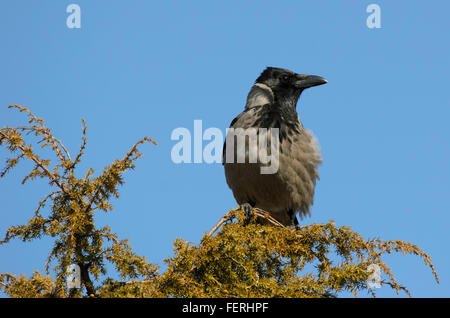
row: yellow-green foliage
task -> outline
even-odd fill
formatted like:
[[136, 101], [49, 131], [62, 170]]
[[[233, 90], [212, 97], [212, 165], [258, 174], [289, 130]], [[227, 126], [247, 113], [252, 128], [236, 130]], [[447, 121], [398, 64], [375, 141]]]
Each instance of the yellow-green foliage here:
[[54, 297], [63, 296], [55, 293], [55, 286], [54, 282], [52, 278], [48, 276], [43, 276], [36, 270], [28, 280], [24, 275], [20, 275], [18, 278], [14, 275], [8, 274], [0, 274], [0, 286], [2, 286], [6, 294], [7, 294], [13, 297], [22, 298], [33, 298]]
[[[177, 238], [174, 243], [174, 255], [166, 260], [167, 271], [158, 273], [158, 267], [147, 262], [146, 258], [135, 254], [127, 240], [121, 240], [107, 227], [96, 229], [94, 219], [96, 211], [111, 211], [110, 197], [119, 197], [117, 187], [123, 183], [122, 174], [129, 169], [134, 169], [134, 161], [142, 155], [137, 148], [139, 144], [153, 140], [145, 138], [136, 143], [123, 159], [115, 161], [96, 177], [90, 168], [81, 179], [75, 177], [74, 170], [80, 161], [86, 146], [86, 127], [83, 120], [82, 144], [74, 160], [61, 142], [53, 136], [42, 120], [33, 115], [29, 110], [17, 105], [11, 106], [28, 113], [30, 126], [0, 129], [0, 145], [4, 145], [15, 155], [6, 161], [6, 165], [0, 176], [4, 175], [22, 159], [26, 158], [34, 162], [34, 167], [22, 182], [38, 177], [48, 178], [53, 191], [42, 200], [27, 224], [9, 228], [0, 244], [5, 244], [14, 238], [29, 241], [45, 235], [53, 237], [55, 242], [47, 260], [47, 276], [50, 272], [49, 265], [54, 262], [55, 279], [36, 272], [28, 279], [22, 275], [18, 278], [10, 273], [0, 274], [0, 289], [12, 297], [77, 297], [81, 296], [102, 297], [333, 297], [344, 291], [350, 291], [356, 296], [358, 291], [367, 290], [375, 296], [375, 291], [369, 288], [367, 282], [369, 265], [376, 264], [381, 268], [383, 275], [381, 283], [394, 289], [397, 293], [403, 291], [410, 295], [409, 291], [397, 282], [389, 267], [382, 261], [382, 256], [394, 252], [418, 255], [432, 271], [437, 282], [438, 277], [431, 261], [431, 257], [412, 244], [401, 241], [366, 240], [348, 227], [337, 227], [334, 223], [306, 225], [296, 230], [283, 227], [261, 211], [256, 211], [257, 219], [245, 226], [242, 210], [230, 210], [212, 230], [204, 236], [198, 245]], [[40, 138], [41, 147], [50, 147], [56, 154], [56, 164], [52, 166], [50, 160], [41, 159], [23, 139], [23, 132], [31, 133]], [[65, 283], [67, 266], [74, 263], [80, 266], [83, 291], [68, 290]], [[114, 264], [121, 281], [109, 278], [99, 283], [100, 275], [107, 275], [105, 266], [107, 262]], [[50, 201], [50, 208], [45, 215], [40, 210]]]
[[[82, 281], [88, 295], [95, 294], [96, 288], [92, 279], [98, 280], [101, 274], [106, 274], [106, 261], [114, 264], [122, 279], [134, 279], [140, 277], [152, 278], [158, 269], [147, 262], [145, 258], [134, 254], [127, 240], [121, 240], [107, 227], [95, 228], [94, 214], [99, 211], [109, 212], [113, 209], [109, 198], [119, 198], [118, 188], [123, 182], [122, 176], [125, 171], [134, 168], [134, 161], [143, 155], [138, 150], [138, 146], [146, 142], [155, 142], [148, 138], [138, 141], [121, 160], [116, 160], [98, 176], [94, 177], [94, 169], [89, 169], [82, 178], [75, 177], [75, 168], [81, 159], [87, 144], [86, 127], [83, 120], [83, 130], [82, 143], [76, 157], [72, 159], [69, 152], [63, 144], [53, 136], [49, 128], [45, 126], [44, 121], [34, 115], [26, 108], [13, 104], [9, 108], [15, 108], [29, 115], [29, 125], [11, 128], [5, 127], [0, 130], [0, 145], [5, 145], [14, 156], [6, 161], [6, 165], [0, 175], [2, 177], [21, 160], [27, 158], [35, 164], [32, 170], [24, 179], [22, 183], [37, 177], [47, 178], [53, 190], [40, 202], [31, 219], [24, 225], [10, 227], [0, 244], [4, 244], [15, 238], [27, 241], [46, 235], [55, 238], [54, 245], [49, 254], [46, 267], [48, 274], [51, 261], [55, 263], [54, 269], [56, 273], [55, 288], [58, 294], [69, 295], [65, 287], [66, 271], [69, 265], [75, 263], [80, 266]], [[56, 155], [56, 163], [52, 166], [51, 160], [42, 159], [24, 139], [23, 133], [34, 134], [42, 148], [50, 147]], [[42, 214], [41, 209], [51, 200], [50, 208], [46, 215]], [[73, 290], [70, 295], [77, 295]]]
[[371, 264], [378, 264], [387, 278], [381, 282], [393, 288], [398, 292], [402, 290], [409, 294], [406, 288], [398, 284], [388, 266], [382, 261], [381, 256], [386, 253], [396, 252], [409, 253], [421, 256], [437, 277], [429, 256], [420, 250], [417, 246], [401, 241], [364, 240], [359, 234], [351, 231], [349, 227], [338, 227], [332, 222], [323, 225], [315, 224], [304, 226], [298, 230], [254, 223], [244, 226], [244, 217], [241, 211], [230, 212], [239, 222], [230, 222], [222, 227], [215, 237], [205, 235], [199, 246], [194, 245], [179, 239], [175, 241], [174, 257], [167, 260], [168, 270], [159, 278], [158, 287], [166, 296], [185, 297], [330, 297], [344, 290], [353, 292], [356, 296], [359, 290], [369, 289], [366, 283], [368, 276], [367, 267]]

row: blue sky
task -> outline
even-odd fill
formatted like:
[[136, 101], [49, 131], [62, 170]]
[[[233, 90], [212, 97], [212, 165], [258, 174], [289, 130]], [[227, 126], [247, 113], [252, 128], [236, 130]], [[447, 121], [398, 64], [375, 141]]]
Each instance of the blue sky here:
[[[185, 127], [192, 131], [195, 119], [202, 120], [203, 128], [216, 127], [224, 131], [234, 117], [242, 111], [247, 93], [255, 79], [266, 66], [284, 67], [300, 73], [321, 75], [329, 80], [328, 84], [305, 91], [297, 107], [304, 126], [312, 130], [319, 140], [324, 158], [311, 217], [301, 220], [302, 224], [336, 221], [337, 225], [347, 225], [367, 238], [400, 239], [416, 244], [432, 256], [441, 280], [439, 286], [422, 260], [415, 256], [391, 255], [385, 258], [398, 279], [417, 297], [450, 297], [449, 215], [450, 199], [450, 104], [448, 90], [450, 43], [448, 35], [449, 1], [221, 1], [168, 1], [157, 3], [149, 1], [30, 1], [17, 0], [0, 2], [0, 126], [21, 124], [24, 117], [6, 108], [10, 103], [25, 106], [44, 119], [72, 153], [76, 153], [81, 139], [81, 117], [86, 120], [88, 127], [88, 145], [80, 173], [91, 167], [98, 173], [115, 159], [121, 157], [136, 141], [145, 136], [155, 139], [160, 144], [142, 146], [144, 157], [138, 161], [136, 170], [127, 173], [120, 199], [114, 201], [115, 210], [108, 215], [98, 214], [98, 225], [108, 224], [121, 238], [128, 238], [138, 254], [146, 256], [150, 262], [159, 264], [172, 253], [172, 242], [177, 236], [196, 243], [230, 209], [236, 205], [220, 164], [174, 164], [170, 155], [175, 142], [169, 138], [174, 128]], [[0, 181], [0, 236], [10, 226], [25, 223], [39, 201], [49, 190], [45, 181], [19, 184], [30, 165], [23, 164]], [[34, 269], [42, 271], [52, 242], [49, 238], [30, 243], [14, 242], [0, 248], [0, 272], [31, 274]], [[68, 29], [66, 7], [73, 2], [81, 7], [81, 29]], [[368, 29], [366, 7], [373, 2], [381, 7], [381, 29]], [[380, 297], [396, 296], [385, 286], [377, 291]], [[1, 147], [0, 156], [2, 164], [8, 153]]]

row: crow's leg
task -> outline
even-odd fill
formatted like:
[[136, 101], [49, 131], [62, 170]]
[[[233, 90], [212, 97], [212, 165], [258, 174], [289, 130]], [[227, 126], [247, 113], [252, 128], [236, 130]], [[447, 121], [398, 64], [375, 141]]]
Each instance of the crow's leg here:
[[296, 230], [300, 229], [299, 223], [295, 212], [294, 210], [290, 210], [289, 209], [288, 214], [291, 220], [291, 225], [288, 227]]
[[244, 225], [246, 225], [249, 223], [253, 216], [253, 212], [252, 210], [255, 204], [252, 202], [250, 201], [246, 203], [240, 205], [240, 209], [241, 209], [245, 212], [245, 216]]

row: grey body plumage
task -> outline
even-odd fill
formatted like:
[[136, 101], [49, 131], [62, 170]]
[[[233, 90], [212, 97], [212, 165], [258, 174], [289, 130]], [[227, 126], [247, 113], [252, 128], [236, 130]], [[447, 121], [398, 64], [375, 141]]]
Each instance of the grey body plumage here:
[[[257, 207], [268, 212], [276, 219], [284, 225], [289, 226], [298, 224], [296, 217], [297, 213], [302, 217], [310, 214], [310, 207], [313, 203], [315, 184], [319, 177], [318, 166], [322, 162], [318, 144], [312, 133], [303, 127], [296, 110], [296, 104], [302, 92], [306, 88], [323, 84], [328, 81], [320, 77], [308, 75], [297, 74], [285, 69], [269, 67], [261, 74], [248, 94], [245, 110], [232, 121], [230, 128], [240, 128], [244, 129], [255, 128], [277, 128], [279, 133], [279, 141], [278, 170], [271, 174], [262, 174], [260, 168], [264, 164], [259, 161], [255, 163], [249, 163], [248, 158], [249, 149], [245, 149], [246, 163], [229, 162], [225, 157], [227, 141], [224, 146], [223, 158], [226, 180], [237, 202], [248, 210], [252, 207]], [[236, 152], [236, 143], [233, 148]]]

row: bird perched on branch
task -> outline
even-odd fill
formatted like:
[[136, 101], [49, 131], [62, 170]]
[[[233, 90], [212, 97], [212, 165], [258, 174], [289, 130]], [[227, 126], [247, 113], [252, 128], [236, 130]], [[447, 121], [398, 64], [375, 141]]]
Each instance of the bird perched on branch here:
[[[268, 67], [262, 72], [249, 92], [244, 111], [237, 116], [231, 123], [223, 149], [223, 161], [227, 183], [231, 189], [237, 202], [246, 213], [248, 220], [252, 215], [252, 208], [259, 208], [268, 212], [273, 217], [285, 226], [298, 226], [297, 213], [302, 217], [310, 214], [310, 207], [313, 203], [314, 192], [316, 181], [319, 177], [318, 166], [322, 161], [318, 144], [312, 133], [303, 127], [296, 110], [296, 106], [301, 94], [305, 89], [327, 83], [325, 79], [319, 76], [298, 74], [286, 69]], [[261, 157], [265, 150], [265, 158]]]

